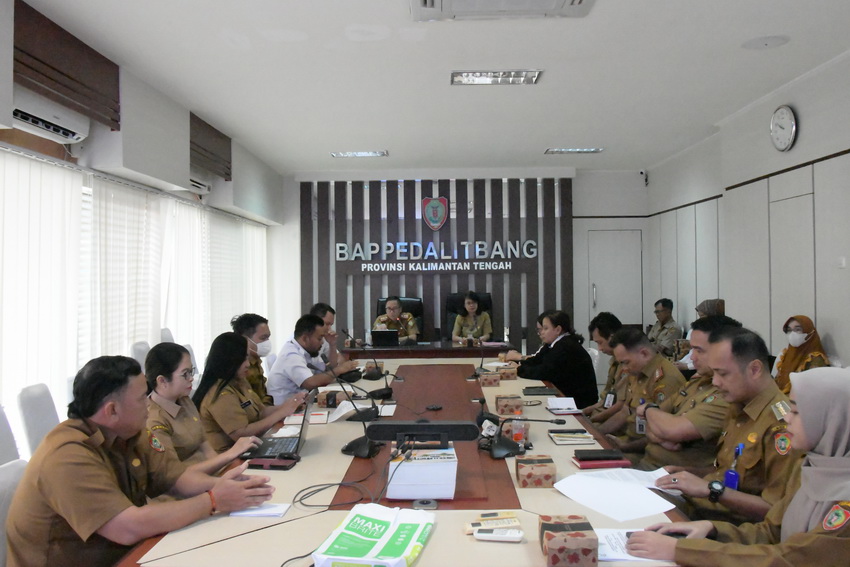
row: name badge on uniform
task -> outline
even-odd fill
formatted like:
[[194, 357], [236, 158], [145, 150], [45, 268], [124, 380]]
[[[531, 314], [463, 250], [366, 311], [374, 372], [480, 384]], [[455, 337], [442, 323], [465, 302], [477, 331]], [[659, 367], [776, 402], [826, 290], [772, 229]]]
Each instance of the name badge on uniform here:
[[247, 408], [247, 407], [251, 406], [252, 402], [249, 400], [246, 401], [241, 403], [240, 406], [243, 409]]
[[611, 392], [609, 392], [606, 396], [604, 401], [603, 406], [605, 409], [609, 409], [615, 403], [616, 399], [616, 394]]

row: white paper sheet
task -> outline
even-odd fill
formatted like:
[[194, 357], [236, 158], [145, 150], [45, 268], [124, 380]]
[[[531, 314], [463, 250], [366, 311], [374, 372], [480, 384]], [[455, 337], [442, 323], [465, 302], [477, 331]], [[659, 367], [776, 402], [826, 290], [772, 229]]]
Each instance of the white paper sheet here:
[[[311, 411], [309, 424], [324, 424], [328, 422], [328, 411]], [[304, 413], [298, 413], [287, 417], [283, 420], [285, 425], [301, 425]]]
[[282, 517], [289, 509], [291, 505], [282, 503], [272, 503], [266, 502], [260, 505], [248, 508], [243, 510], [231, 512], [229, 516], [252, 517]]
[[599, 540], [598, 555], [598, 561], [651, 561], [651, 560], [638, 557], [629, 554], [626, 550], [626, 544], [629, 532], [637, 531], [639, 530], [611, 529], [605, 529], [593, 528]]
[[294, 426], [283, 426], [271, 435], [271, 437], [297, 437], [300, 432], [300, 427]]
[[655, 514], [660, 514], [674, 508], [673, 504], [646, 488], [631, 483], [600, 478], [585, 474], [573, 474], [556, 483], [554, 487], [566, 496], [583, 505], [593, 509], [618, 521], [623, 522]]
[[[354, 411], [354, 405], [346, 399], [338, 404], [338, 407], [328, 414], [328, 423], [334, 422], [338, 420], [346, 417]], [[393, 416], [395, 411], [396, 405], [378, 405], [380, 416], [385, 417]], [[363, 403], [357, 403], [355, 407], [362, 409], [367, 409], [371, 407], [371, 404]]]
[[494, 362], [488, 362], [483, 365], [485, 368], [492, 369], [498, 369], [508, 367], [512, 365], [508, 362], [492, 361]]
[[662, 491], [675, 496], [680, 496], [682, 491], [676, 490], [668, 490], [660, 489], [655, 486], [655, 481], [660, 478], [669, 474], [665, 469], [661, 468], [654, 471], [642, 471], [626, 468], [620, 468], [616, 469], [611, 469], [587, 471], [582, 471], [581, 474], [599, 478], [631, 483], [637, 485]]

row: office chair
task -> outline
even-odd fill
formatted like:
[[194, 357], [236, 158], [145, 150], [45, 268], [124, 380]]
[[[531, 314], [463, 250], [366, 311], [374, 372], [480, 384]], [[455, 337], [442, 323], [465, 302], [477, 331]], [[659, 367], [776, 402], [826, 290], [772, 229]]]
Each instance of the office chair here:
[[4, 464], [16, 460], [20, 457], [12, 430], [5, 412], [4, 408], [0, 405], [0, 464]]
[[161, 331], [161, 342], [167, 342], [171, 343], [175, 342], [174, 339], [173, 335], [169, 328], [162, 328]]
[[20, 459], [16, 459], [0, 466], [0, 525], [3, 525], [2, 537], [0, 537], [0, 567], [5, 567], [6, 563], [6, 554], [7, 546], [5, 534], [5, 527], [11, 502], [18, 485], [24, 474], [28, 462]]
[[150, 345], [145, 341], [140, 341], [132, 344], [130, 348], [130, 356], [136, 360], [140, 365], [143, 370], [145, 367], [145, 359], [147, 355], [150, 350]]
[[[464, 297], [466, 292], [461, 293], [449, 293], [446, 298], [444, 314], [444, 326], [442, 333], [444, 340], [451, 341], [454, 324], [458, 315], [466, 315], [466, 310], [464, 304]], [[497, 335], [497, 328], [492, 309], [492, 298], [490, 292], [476, 292], [479, 297], [479, 306], [482, 312], [489, 312], [493, 329], [493, 334], [490, 340], [494, 340]]]
[[59, 423], [59, 417], [50, 391], [46, 385], [42, 383], [23, 388], [18, 395], [18, 403], [29, 448], [31, 454], [35, 452], [36, 448], [47, 433]]

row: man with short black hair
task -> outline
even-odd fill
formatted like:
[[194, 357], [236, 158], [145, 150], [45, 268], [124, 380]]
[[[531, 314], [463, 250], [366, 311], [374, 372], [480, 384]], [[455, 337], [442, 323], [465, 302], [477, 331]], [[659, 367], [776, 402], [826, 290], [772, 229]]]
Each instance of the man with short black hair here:
[[613, 350], [609, 343], [609, 339], [614, 333], [622, 328], [622, 324], [616, 316], [609, 312], [599, 312], [591, 321], [588, 327], [590, 337], [597, 345], [599, 351], [611, 357], [609, 366], [607, 382], [600, 395], [600, 400], [595, 404], [583, 409], [583, 414], [589, 416], [593, 423], [604, 423], [607, 419], [616, 414], [623, 406], [628, 374], [622, 370], [613, 355]]
[[676, 341], [682, 338], [682, 330], [676, 323], [672, 316], [673, 306], [673, 301], [667, 298], [661, 298], [654, 305], [654, 310], [657, 320], [650, 330], [647, 335], [649, 340], [662, 355], [668, 357], [674, 354]]
[[644, 333], [638, 330], [624, 328], [613, 334], [609, 341], [618, 362], [630, 375], [626, 390], [625, 403], [620, 415], [625, 414], [625, 428], [617, 435], [609, 433], [608, 438], [616, 447], [627, 453], [629, 458], [636, 462], [640, 459], [647, 441], [645, 433], [645, 420], [636, 416], [636, 409], [646, 403], [654, 403], [668, 412], [672, 407], [672, 397], [685, 383], [683, 376], [673, 364], [657, 352]]
[[[769, 351], [760, 336], [748, 329], [726, 327], [712, 331], [709, 337], [708, 363], [714, 373], [713, 382], [722, 398], [730, 404], [714, 466], [711, 472], [702, 478], [677, 467], [668, 468], [673, 474], [660, 478], [656, 483], [660, 488], [679, 489], [695, 509], [696, 518], [734, 522], [761, 521], [771, 506], [784, 497], [792, 470], [801, 463], [801, 452], [792, 449], [785, 422], [780, 418], [788, 408], [788, 399], [774, 383], [768, 363]], [[727, 481], [729, 475], [737, 478], [737, 490]], [[739, 445], [744, 449], [737, 455]]]
[[272, 398], [267, 392], [266, 382], [261, 359], [272, 353], [272, 347], [270, 339], [271, 333], [267, 319], [259, 315], [250, 313], [234, 317], [231, 321], [231, 325], [234, 332], [243, 336], [248, 340], [249, 360], [249, 366], [246, 378], [254, 391], [265, 405], [273, 405]]
[[325, 341], [326, 328], [325, 323], [319, 316], [307, 314], [298, 319], [295, 326], [293, 338], [284, 345], [271, 370], [268, 383], [269, 392], [275, 401], [279, 400], [282, 402], [301, 390], [309, 390], [332, 383], [340, 375], [355, 369], [358, 361], [345, 361], [330, 369], [320, 357], [320, 350]]
[[713, 315], [693, 321], [691, 337], [691, 359], [697, 372], [678, 393], [673, 395], [671, 412], [666, 412], [652, 402], [636, 408], [636, 416], [645, 418], [648, 444], [643, 458], [635, 468], [645, 470], [654, 470], [666, 465], [680, 466], [692, 471], [705, 469], [713, 464], [717, 449], [717, 439], [722, 431], [728, 410], [728, 403], [718, 395], [717, 387], [712, 384], [713, 374], [707, 358], [710, 334], [715, 330], [725, 327], [742, 327], [741, 323], [723, 315]]
[[399, 344], [415, 344], [420, 331], [417, 326], [415, 317], [410, 312], [402, 312], [402, 308], [401, 299], [397, 296], [389, 296], [386, 300], [385, 307], [386, 313], [377, 317], [373, 325], [373, 330], [397, 330], [399, 335]]
[[[104, 356], [92, 360], [79, 371], [74, 381], [74, 399], [68, 406], [69, 419], [56, 426], [44, 439], [34, 453], [13, 498], [6, 527], [8, 547], [7, 562], [8, 567], [65, 566], [107, 567], [114, 564], [137, 542], [148, 537], [178, 529], [217, 512], [228, 512], [260, 504], [270, 498], [274, 490], [265, 476], [244, 476], [247, 462], [216, 478], [183, 466], [179, 461], [169, 458], [156, 436], [145, 428], [147, 416], [147, 382], [137, 361], [124, 356]], [[147, 500], [169, 491], [186, 499], [171, 502], [147, 504]]]
[[328, 368], [335, 368], [339, 362], [345, 360], [344, 356], [339, 353], [337, 349], [337, 341], [338, 335], [333, 327], [335, 320], [335, 310], [327, 303], [320, 302], [313, 305], [310, 309], [308, 313], [320, 317], [324, 322], [326, 331], [323, 344], [320, 350], [320, 357], [326, 364]]

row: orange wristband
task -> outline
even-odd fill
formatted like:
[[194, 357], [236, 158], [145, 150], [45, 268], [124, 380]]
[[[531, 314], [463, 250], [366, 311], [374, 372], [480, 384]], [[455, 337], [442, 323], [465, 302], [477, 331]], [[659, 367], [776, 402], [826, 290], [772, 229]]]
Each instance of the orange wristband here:
[[210, 515], [214, 515], [216, 512], [216, 501], [214, 496], [212, 490], [207, 490], [209, 491], [206, 491], [209, 496], [211, 503], [211, 510]]

